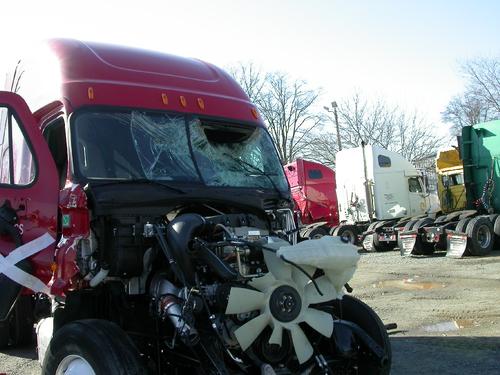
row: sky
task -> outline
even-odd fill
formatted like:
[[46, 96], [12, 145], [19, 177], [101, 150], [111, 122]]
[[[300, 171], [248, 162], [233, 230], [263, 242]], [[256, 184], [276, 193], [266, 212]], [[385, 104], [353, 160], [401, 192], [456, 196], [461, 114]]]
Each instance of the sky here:
[[358, 92], [369, 98], [381, 98], [408, 111], [416, 110], [429, 122], [434, 124], [440, 136], [446, 134], [447, 126], [441, 122], [441, 113], [451, 98], [463, 89], [464, 81], [459, 69], [461, 61], [478, 57], [499, 57], [500, 1], [490, 0], [465, 1], [461, 0], [353, 0], [349, 1], [331, 0], [225, 0], [139, 1], [89, 0], [77, 2], [67, 1], [3, 1], [0, 17], [0, 32], [3, 47], [0, 53], [0, 72], [5, 71], [7, 62], [17, 57], [22, 45], [50, 37], [63, 37], [133, 46], [201, 59], [226, 68], [240, 62], [252, 62], [266, 71], [279, 71], [287, 73], [294, 79], [306, 80], [312, 89], [322, 89], [321, 101], [318, 108]]

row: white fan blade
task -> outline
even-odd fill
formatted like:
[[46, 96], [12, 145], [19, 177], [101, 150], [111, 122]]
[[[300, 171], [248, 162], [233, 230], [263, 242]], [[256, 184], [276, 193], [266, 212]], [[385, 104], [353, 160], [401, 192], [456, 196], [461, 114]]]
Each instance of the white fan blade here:
[[282, 341], [283, 327], [279, 324], [275, 323], [274, 328], [271, 335], [269, 339], [269, 343], [272, 344], [282, 345]]
[[333, 317], [328, 313], [312, 308], [308, 308], [304, 313], [303, 318], [305, 322], [315, 330], [324, 336], [330, 338], [333, 332]]
[[265, 261], [269, 271], [270, 271], [277, 280], [291, 280], [291, 266], [280, 259], [276, 255], [276, 254], [270, 251], [264, 250], [263, 252]]
[[251, 286], [261, 291], [264, 291], [276, 282], [276, 280], [274, 276], [269, 272], [263, 276], [252, 279], [252, 281], [248, 283]]
[[305, 289], [305, 293], [307, 304], [312, 304], [324, 302], [339, 298], [340, 296], [337, 292], [332, 284], [329, 279], [325, 276], [321, 276], [315, 280], [323, 296], [320, 295], [312, 282], [308, 284]]
[[313, 349], [309, 341], [306, 336], [298, 325], [293, 325], [291, 329], [290, 328], [294, 349], [296, 354], [299, 362], [301, 364], [307, 361], [311, 357], [313, 353]]
[[261, 309], [265, 302], [265, 295], [261, 292], [243, 288], [232, 287], [229, 295], [228, 302], [226, 310], [226, 314], [236, 314], [248, 312]]
[[[292, 279], [299, 288], [303, 288], [304, 287], [311, 281], [309, 277], [305, 275], [305, 274], [295, 267], [293, 267], [292, 270]], [[303, 265], [299, 265], [312, 277], [316, 268], [315, 267]]]
[[263, 314], [248, 322], [234, 331], [235, 336], [242, 349], [242, 350], [246, 350], [253, 342], [264, 329], [268, 325], [269, 319], [269, 315]]

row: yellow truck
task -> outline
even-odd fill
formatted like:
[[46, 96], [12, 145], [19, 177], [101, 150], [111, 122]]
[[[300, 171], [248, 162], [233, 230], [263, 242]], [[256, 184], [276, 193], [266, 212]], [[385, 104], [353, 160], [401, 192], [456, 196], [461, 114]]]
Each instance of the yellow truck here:
[[466, 209], [466, 198], [463, 173], [463, 165], [456, 147], [451, 149], [443, 150], [439, 152], [436, 161], [436, 170], [438, 178], [438, 195], [440, 200], [441, 210], [445, 213], [449, 213], [455, 211]]

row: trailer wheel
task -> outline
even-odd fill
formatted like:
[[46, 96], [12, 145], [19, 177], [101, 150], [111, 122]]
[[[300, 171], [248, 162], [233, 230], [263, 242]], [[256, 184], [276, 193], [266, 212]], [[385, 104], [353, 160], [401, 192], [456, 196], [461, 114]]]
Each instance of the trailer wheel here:
[[348, 243], [355, 244], [357, 243], [357, 236], [358, 232], [356, 227], [352, 225], [345, 225], [339, 227], [337, 232], [337, 236], [347, 240]]
[[58, 375], [68, 373], [77, 373], [93, 375], [106, 374], [129, 374], [138, 375], [148, 373], [140, 360], [139, 353], [129, 337], [115, 324], [107, 321], [93, 319], [75, 321], [61, 327], [55, 334], [50, 343], [45, 356], [42, 371], [42, 375]]
[[[373, 239], [373, 248], [374, 248], [376, 252], [381, 252], [393, 250], [397, 245], [389, 244], [385, 243], [381, 243], [378, 238], [378, 234], [376, 233], [375, 232]], [[374, 225], [372, 230], [374, 230], [381, 227], [385, 225], [387, 223], [384, 221], [380, 221], [382, 222], [378, 222]]]
[[[423, 242], [420, 240], [415, 241], [415, 246], [412, 252], [412, 254], [419, 255], [429, 255], [433, 253], [435, 249], [434, 244], [430, 243]], [[428, 224], [430, 224], [434, 222], [435, 221], [431, 218], [427, 217], [419, 220], [414, 224], [412, 228], [414, 229], [418, 229]]]
[[471, 254], [476, 256], [485, 255], [489, 253], [492, 249], [494, 242], [494, 238], [493, 227], [488, 217], [481, 216], [472, 219], [467, 226], [466, 233], [469, 238], [470, 242], [469, 250]]

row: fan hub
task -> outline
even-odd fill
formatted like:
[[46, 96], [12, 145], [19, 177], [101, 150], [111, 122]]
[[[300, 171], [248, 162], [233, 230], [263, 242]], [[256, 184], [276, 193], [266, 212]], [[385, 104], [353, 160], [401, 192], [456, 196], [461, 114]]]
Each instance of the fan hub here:
[[302, 306], [302, 301], [298, 292], [290, 285], [281, 285], [272, 292], [269, 302], [270, 311], [274, 318], [281, 322], [289, 322], [295, 320], [300, 314]]

